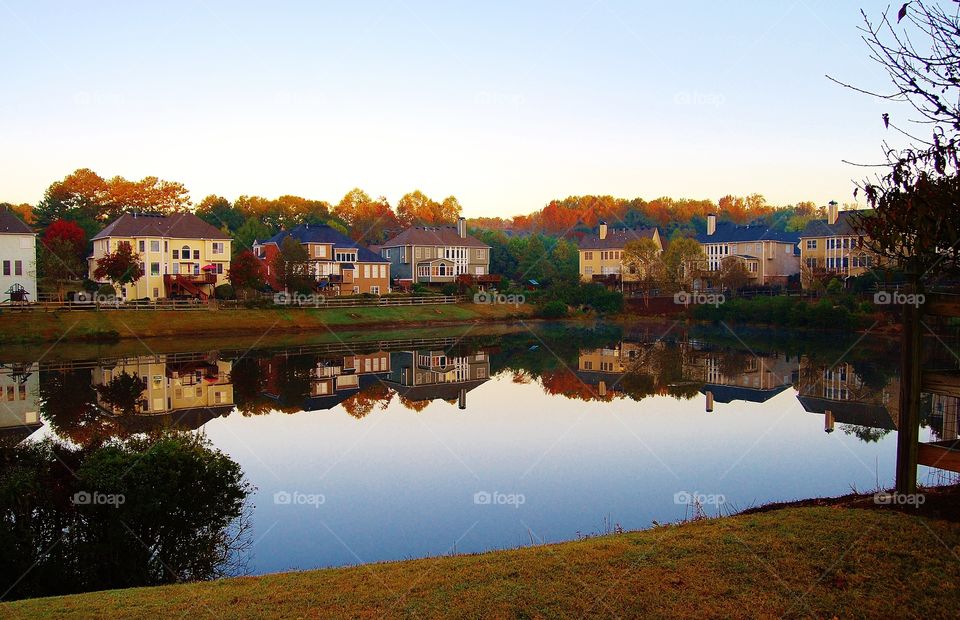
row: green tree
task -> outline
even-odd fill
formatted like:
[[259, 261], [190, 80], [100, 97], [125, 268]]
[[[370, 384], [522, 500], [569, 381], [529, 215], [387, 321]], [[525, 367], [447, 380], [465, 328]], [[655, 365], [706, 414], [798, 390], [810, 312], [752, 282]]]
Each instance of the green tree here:
[[278, 284], [284, 291], [305, 292], [312, 289], [313, 283], [308, 273], [308, 262], [309, 256], [306, 250], [296, 239], [288, 235], [281, 242], [280, 251], [273, 260], [272, 269]]
[[675, 287], [686, 290], [692, 288], [695, 281], [703, 274], [706, 264], [706, 257], [701, 246], [695, 239], [684, 237], [672, 239], [663, 257], [666, 275], [666, 282]]
[[262, 241], [272, 237], [276, 231], [254, 216], [251, 216], [247, 218], [234, 235], [233, 252], [237, 254], [243, 251], [248, 251], [252, 249], [254, 241]]

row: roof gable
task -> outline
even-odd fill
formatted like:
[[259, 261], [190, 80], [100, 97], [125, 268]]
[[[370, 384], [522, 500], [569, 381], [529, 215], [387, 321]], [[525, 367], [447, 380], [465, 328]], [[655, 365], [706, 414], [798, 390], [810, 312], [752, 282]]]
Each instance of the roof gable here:
[[12, 211], [6, 208], [0, 208], [0, 234], [34, 234], [30, 227], [26, 224]]
[[273, 243], [279, 247], [287, 236], [292, 237], [302, 244], [312, 243], [319, 244], [329, 244], [337, 248], [356, 249], [358, 253], [357, 257], [359, 262], [388, 262], [388, 261], [329, 225], [319, 225], [301, 224], [288, 231], [281, 231], [261, 244]]
[[466, 247], [489, 248], [489, 246], [473, 236], [460, 237], [455, 226], [447, 226], [425, 227], [409, 227], [408, 228], [382, 244], [382, 248], [410, 245], [439, 246], [457, 246]]

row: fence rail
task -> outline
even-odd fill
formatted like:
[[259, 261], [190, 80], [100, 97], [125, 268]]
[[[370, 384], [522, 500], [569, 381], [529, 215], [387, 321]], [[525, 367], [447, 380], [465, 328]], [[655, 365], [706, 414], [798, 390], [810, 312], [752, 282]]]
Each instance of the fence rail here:
[[[143, 310], [166, 311], [199, 311], [221, 309], [226, 310], [247, 308], [247, 302], [234, 300], [211, 300], [207, 301], [184, 299], [171, 300], [161, 299], [152, 301], [137, 300], [106, 302], [78, 301], [45, 301], [26, 303], [0, 303], [0, 311], [25, 312], [88, 311], [134, 311]], [[462, 296], [386, 297], [356, 298], [347, 298], [312, 296], [291, 296], [283, 300], [278, 298], [275, 302], [276, 307], [295, 308], [339, 308], [412, 306], [462, 303], [466, 298]]]

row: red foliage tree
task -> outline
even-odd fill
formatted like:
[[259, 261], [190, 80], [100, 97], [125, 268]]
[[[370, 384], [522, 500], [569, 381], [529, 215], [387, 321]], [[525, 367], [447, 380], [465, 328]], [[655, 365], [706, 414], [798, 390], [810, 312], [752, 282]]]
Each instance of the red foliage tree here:
[[68, 243], [75, 248], [77, 254], [81, 256], [85, 253], [87, 245], [86, 235], [84, 231], [77, 223], [70, 220], [61, 219], [57, 219], [48, 226], [45, 231], [43, 237], [43, 243], [49, 247], [56, 241], [63, 241]]
[[262, 287], [264, 283], [264, 270], [261, 262], [251, 251], [247, 250], [242, 252], [232, 259], [228, 272], [228, 279], [233, 286], [238, 289], [256, 289]]

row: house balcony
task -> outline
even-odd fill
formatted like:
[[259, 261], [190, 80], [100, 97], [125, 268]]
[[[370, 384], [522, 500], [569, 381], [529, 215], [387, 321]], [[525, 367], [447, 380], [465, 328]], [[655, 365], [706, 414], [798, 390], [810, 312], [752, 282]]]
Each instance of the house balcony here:
[[164, 282], [165, 286], [190, 284], [195, 286], [200, 285], [215, 284], [217, 279], [217, 274], [211, 273], [203, 273], [199, 274], [164, 274]]
[[457, 277], [457, 282], [467, 286], [472, 286], [478, 284], [499, 284], [501, 280], [501, 276], [497, 274], [484, 274], [480, 275], [470, 274], [462, 274]]

